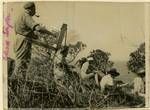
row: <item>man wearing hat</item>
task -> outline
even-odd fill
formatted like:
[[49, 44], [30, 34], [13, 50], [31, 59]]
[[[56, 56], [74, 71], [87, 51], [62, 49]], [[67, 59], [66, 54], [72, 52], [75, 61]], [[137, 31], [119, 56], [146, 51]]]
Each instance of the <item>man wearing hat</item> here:
[[46, 27], [43, 27], [34, 21], [32, 17], [34, 16], [36, 12], [36, 8], [34, 2], [26, 2], [24, 6], [24, 11], [17, 19], [15, 23], [15, 34], [16, 32], [14, 47], [15, 57], [15, 68], [14, 72], [12, 76], [14, 79], [14, 77], [21, 78], [25, 78], [26, 74], [27, 66], [30, 60], [31, 56], [31, 50], [32, 44], [31, 39], [35, 39], [38, 37], [35, 34], [35, 32], [38, 32], [50, 34], [52, 35], [53, 34], [44, 28]]
[[101, 88], [101, 92], [104, 93], [106, 89], [111, 88], [115, 86], [114, 82], [114, 78], [120, 75], [119, 71], [118, 73], [117, 70], [114, 68], [113, 68], [109, 70], [106, 75], [102, 77], [100, 84]]
[[145, 86], [144, 81], [145, 73], [145, 69], [143, 68], [139, 68], [135, 74], [136, 76], [133, 81], [133, 82], [129, 84], [129, 88], [131, 86], [132, 88], [133, 86], [133, 88], [132, 92], [127, 93], [127, 94], [128, 97], [126, 98], [130, 98], [127, 100], [132, 100], [133, 102], [134, 103], [130, 106], [137, 107], [144, 107], [145, 103]]

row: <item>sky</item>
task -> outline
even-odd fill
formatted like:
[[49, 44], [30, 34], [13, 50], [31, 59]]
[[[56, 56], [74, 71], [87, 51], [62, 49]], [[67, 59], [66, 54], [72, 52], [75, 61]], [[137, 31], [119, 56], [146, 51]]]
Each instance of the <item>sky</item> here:
[[[45, 25], [48, 29], [55, 29], [59, 30], [61, 27], [63, 23], [69, 24], [68, 25], [68, 30], [67, 43], [74, 43], [78, 41], [81, 41], [87, 45], [87, 48], [79, 54], [78, 58], [85, 56], [87, 56], [91, 50], [96, 49], [100, 49], [104, 51], [112, 53], [110, 59], [113, 61], [127, 61], [129, 58], [129, 54], [139, 47], [139, 45], [144, 42], [145, 38], [144, 37], [144, 22], [145, 18], [144, 13], [144, 4], [142, 3], [115, 3], [93, 2], [36, 2], [37, 12], [37, 14], [41, 16], [38, 18], [34, 18], [36, 21], [40, 23]], [[23, 7], [22, 9], [23, 3], [8, 3], [3, 6], [5, 6], [4, 11], [4, 18], [9, 12], [10, 14], [12, 19], [12, 24], [14, 23], [15, 19], [19, 13], [22, 13], [23, 9]], [[9, 37], [11, 42], [11, 44], [9, 54], [12, 57], [14, 57], [13, 48], [13, 40], [15, 36], [14, 32], [12, 31]]]

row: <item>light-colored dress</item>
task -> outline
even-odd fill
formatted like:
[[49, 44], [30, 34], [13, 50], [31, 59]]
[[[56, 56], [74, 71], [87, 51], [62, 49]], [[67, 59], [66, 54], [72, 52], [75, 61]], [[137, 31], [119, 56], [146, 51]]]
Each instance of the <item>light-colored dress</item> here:
[[133, 92], [134, 94], [138, 93], [139, 94], [144, 94], [144, 90], [145, 92], [144, 88], [145, 84], [144, 86], [144, 82], [141, 77], [136, 77], [133, 82], [134, 83], [134, 87]]

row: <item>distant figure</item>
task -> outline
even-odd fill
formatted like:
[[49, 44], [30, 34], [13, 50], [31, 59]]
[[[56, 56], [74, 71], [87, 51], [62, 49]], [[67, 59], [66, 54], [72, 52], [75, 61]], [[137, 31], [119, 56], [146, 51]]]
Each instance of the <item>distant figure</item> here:
[[15, 23], [15, 33], [16, 33], [14, 46], [15, 60], [15, 69], [13, 75], [12, 73], [12, 78], [19, 78], [24, 79], [26, 77], [26, 73], [28, 66], [29, 63], [31, 58], [31, 51], [32, 43], [32, 39], [37, 39], [36, 31], [37, 32], [46, 33], [52, 35], [54, 35], [42, 26], [35, 22], [32, 17], [36, 14], [36, 8], [34, 2], [26, 2], [24, 6], [24, 11], [18, 18]]
[[92, 59], [94, 58], [90, 57], [86, 59], [88, 60], [82, 65], [80, 73], [82, 79], [87, 79], [95, 75], [94, 73], [87, 73], [88, 67], [89, 69], [90, 61], [94, 60]]
[[102, 77], [100, 84], [101, 88], [101, 92], [103, 93], [107, 92], [106, 93], [109, 91], [110, 91], [116, 86], [114, 82], [114, 78], [120, 75], [119, 71], [118, 73], [117, 70], [114, 68], [109, 71], [107, 73], [104, 77]]
[[145, 72], [144, 68], [139, 68], [139, 69], [136, 73], [135, 72], [136, 76], [133, 81], [133, 82], [129, 84], [129, 87], [133, 87], [132, 91], [131, 92], [127, 92], [127, 97], [128, 95], [127, 99], [133, 101], [131, 106], [136, 107], [144, 107], [145, 103], [145, 83], [144, 82]]
[[137, 73], [136, 75], [138, 76], [134, 79], [133, 84], [134, 85], [133, 94], [140, 96], [145, 97], [145, 87], [144, 80], [145, 74], [145, 70], [140, 68]]
[[105, 74], [105, 73], [99, 70], [97, 71], [93, 71], [96, 73], [95, 76], [95, 81], [97, 86], [100, 87], [100, 83], [103, 76], [104, 78]]
[[80, 59], [75, 63], [75, 69], [74, 72], [75, 70], [80, 77], [80, 75], [82, 66], [87, 60], [88, 59], [84, 57]]

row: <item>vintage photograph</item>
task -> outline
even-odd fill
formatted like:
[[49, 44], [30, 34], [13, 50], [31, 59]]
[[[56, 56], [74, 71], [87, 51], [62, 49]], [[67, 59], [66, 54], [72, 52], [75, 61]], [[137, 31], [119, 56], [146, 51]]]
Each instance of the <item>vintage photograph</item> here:
[[3, 65], [6, 71], [3, 71], [4, 80], [4, 102], [5, 108], [37, 108], [41, 109], [48, 108], [97, 108], [101, 109], [112, 108], [118, 109], [123, 108], [145, 108], [145, 96], [146, 84], [145, 77], [146, 73], [145, 54], [145, 7], [144, 3], [121, 3], [117, 2], [113, 3], [99, 2], [84, 2], [66, 1], [62, 2], [58, 1], [57, 2], [51, 1], [30, 1], [26, 2], [3, 2], [3, 60], [8, 63]]

